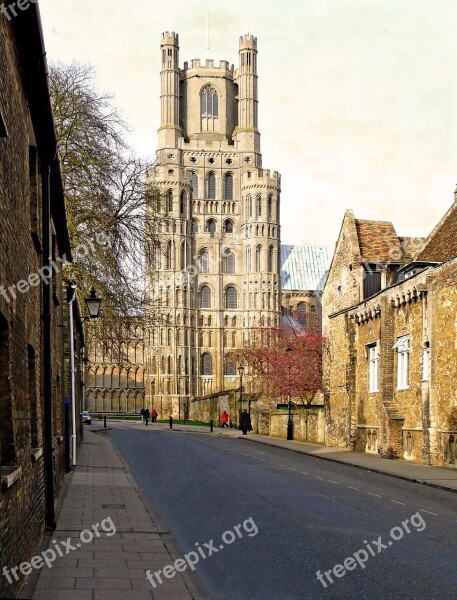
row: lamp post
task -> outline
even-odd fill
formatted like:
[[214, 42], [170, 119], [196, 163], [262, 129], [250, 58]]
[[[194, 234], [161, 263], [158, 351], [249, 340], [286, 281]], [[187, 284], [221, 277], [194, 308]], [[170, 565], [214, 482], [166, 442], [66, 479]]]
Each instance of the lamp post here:
[[240, 378], [240, 385], [239, 406], [239, 418], [238, 427], [239, 429], [241, 423], [242, 405], [243, 381], [244, 367], [239, 365], [238, 370]]
[[288, 358], [288, 413], [287, 436], [287, 440], [293, 440], [293, 424], [291, 414], [291, 362], [292, 348], [288, 347], [286, 351]]

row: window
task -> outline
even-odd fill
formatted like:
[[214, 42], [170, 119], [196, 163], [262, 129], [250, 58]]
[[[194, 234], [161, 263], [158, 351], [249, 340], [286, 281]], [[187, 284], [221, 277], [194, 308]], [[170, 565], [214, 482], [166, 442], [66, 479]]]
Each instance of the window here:
[[192, 222], [192, 233], [198, 233], [198, 221], [194, 219]]
[[430, 377], [430, 347], [429, 342], [426, 342], [425, 346], [423, 350], [423, 373], [422, 380], [425, 381], [429, 381]]
[[200, 268], [202, 273], [209, 273], [209, 255], [207, 251], [205, 250], [200, 253]]
[[225, 364], [225, 369], [224, 371], [226, 376], [235, 376], [237, 375], [236, 368], [236, 364], [234, 360], [230, 358], [227, 358]]
[[259, 194], [256, 198], [256, 214], [257, 218], [260, 218], [262, 213], [262, 199], [260, 195]]
[[225, 233], [229, 234], [233, 234], [234, 230], [234, 228], [233, 221], [229, 220], [228, 219], [225, 223]]
[[173, 194], [171, 190], [167, 192], [167, 211], [168, 213], [172, 213], [173, 209]]
[[224, 199], [228, 200], [232, 200], [233, 198], [233, 176], [231, 173], [227, 173], [224, 180]]
[[224, 260], [224, 273], [227, 274], [234, 274], [235, 272], [235, 257], [234, 253], [230, 250], [225, 251]]
[[173, 269], [173, 242], [174, 241], [170, 240], [167, 244], [166, 257], [166, 267], [169, 271]]
[[268, 272], [273, 272], [274, 258], [274, 247], [272, 246], [270, 246], [268, 250]]
[[218, 117], [218, 95], [215, 89], [211, 85], [207, 85], [202, 89], [201, 94], [201, 117]]
[[180, 253], [180, 267], [183, 271], [186, 267], [187, 258], [187, 254], [186, 250], [187, 250], [184, 240], [181, 244]]
[[252, 197], [249, 195], [246, 200], [246, 217], [248, 220], [251, 216], [252, 218]]
[[251, 270], [251, 249], [249, 246], [246, 250], [246, 272], [250, 272]]
[[370, 264], [365, 267], [363, 278], [364, 300], [378, 293], [381, 289], [381, 273], [379, 269], [379, 265], [375, 264]]
[[305, 326], [306, 324], [307, 309], [306, 304], [305, 302], [300, 302], [297, 306], [297, 321], [298, 321], [300, 325]]
[[197, 173], [193, 172], [192, 173], [191, 180], [192, 192], [193, 198], [197, 198], [198, 196], [198, 177]]
[[255, 270], [256, 272], [260, 272], [261, 260], [261, 247], [259, 246], [256, 247], [255, 262]]
[[211, 308], [211, 295], [210, 288], [206, 285], [201, 288], [200, 293], [200, 308], [204, 309], [208, 309]]
[[201, 364], [201, 371], [202, 375], [212, 375], [212, 357], [211, 355], [206, 353], [202, 355]]
[[268, 198], [267, 219], [269, 221], [271, 221], [272, 217], [272, 197], [270, 194]]
[[380, 359], [378, 351], [377, 344], [372, 344], [368, 346], [369, 370], [369, 393], [379, 392], [378, 386], [379, 364], [379, 359]]
[[234, 310], [237, 309], [237, 293], [236, 289], [232, 286], [231, 286], [227, 288], [226, 293], [226, 309], [230, 310]]
[[216, 223], [213, 219], [209, 219], [207, 223], [207, 233], [208, 231], [211, 235], [212, 238], [216, 232]]
[[207, 198], [210, 199], [215, 199], [216, 197], [216, 179], [215, 175], [212, 172], [208, 174], [207, 181]]
[[410, 336], [404, 336], [399, 338], [393, 348], [393, 349], [397, 351], [398, 358], [397, 367], [397, 389], [407, 389], [409, 386], [409, 364], [410, 342]]
[[181, 193], [180, 202], [180, 214], [182, 217], [185, 213], [186, 197], [186, 193], [184, 192]]

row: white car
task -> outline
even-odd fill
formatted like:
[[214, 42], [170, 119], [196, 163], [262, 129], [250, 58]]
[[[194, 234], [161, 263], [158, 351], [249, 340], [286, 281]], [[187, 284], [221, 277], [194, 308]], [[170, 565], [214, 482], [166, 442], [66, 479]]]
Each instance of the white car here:
[[88, 411], [83, 411], [82, 414], [83, 423], [91, 424], [91, 419], [90, 415]]

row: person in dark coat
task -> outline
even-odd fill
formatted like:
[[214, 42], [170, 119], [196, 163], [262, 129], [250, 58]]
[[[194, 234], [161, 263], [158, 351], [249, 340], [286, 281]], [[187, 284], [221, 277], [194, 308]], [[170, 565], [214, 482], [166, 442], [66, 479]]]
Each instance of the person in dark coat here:
[[150, 413], [149, 408], [146, 408], [144, 414], [145, 425], [148, 426], [148, 422], [150, 417]]
[[243, 435], [247, 435], [247, 432], [252, 430], [252, 428], [251, 419], [249, 414], [245, 408], [242, 413], [240, 419], [240, 429], [242, 430], [243, 434]]
[[145, 414], [145, 410], [143, 407], [140, 412], [141, 422], [144, 422]]

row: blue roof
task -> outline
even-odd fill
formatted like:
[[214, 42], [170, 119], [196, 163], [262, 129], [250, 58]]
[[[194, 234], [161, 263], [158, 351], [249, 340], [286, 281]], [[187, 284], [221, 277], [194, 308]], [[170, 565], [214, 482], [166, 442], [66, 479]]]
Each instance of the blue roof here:
[[281, 265], [281, 278], [283, 290], [308, 290], [317, 291], [323, 289], [332, 258], [334, 252], [329, 247], [312, 245], [281, 245], [280, 251]]

